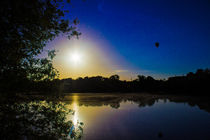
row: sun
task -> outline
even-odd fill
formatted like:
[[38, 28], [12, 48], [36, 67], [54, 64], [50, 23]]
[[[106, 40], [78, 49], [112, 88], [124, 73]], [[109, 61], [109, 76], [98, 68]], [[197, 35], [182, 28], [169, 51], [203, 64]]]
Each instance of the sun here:
[[78, 63], [81, 59], [81, 58], [80, 54], [76, 53], [74, 53], [71, 55], [71, 59], [74, 63]]
[[70, 62], [73, 66], [77, 66], [81, 65], [82, 61], [82, 57], [81, 53], [77, 52], [72, 52], [69, 57]]
[[87, 59], [85, 58], [88, 58], [84, 56], [86, 56], [83, 52], [83, 51], [76, 49], [78, 50], [66, 50], [65, 52], [66, 54], [61, 57], [63, 57], [63, 61], [67, 64], [64, 65], [68, 66], [68, 67], [73, 69], [74, 68], [78, 69], [76, 70], [82, 69], [85, 65], [87, 61]]

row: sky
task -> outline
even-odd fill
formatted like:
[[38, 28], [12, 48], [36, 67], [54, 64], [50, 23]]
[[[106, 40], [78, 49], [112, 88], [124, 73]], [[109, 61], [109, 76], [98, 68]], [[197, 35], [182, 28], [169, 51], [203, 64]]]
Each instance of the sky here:
[[[80, 22], [78, 29], [82, 34], [78, 40], [74, 39], [68, 40], [61, 36], [48, 44], [48, 48], [55, 48], [58, 52], [54, 62], [55, 67], [60, 71], [60, 78], [73, 78], [98, 75], [107, 76], [114, 74], [120, 75], [121, 79], [130, 80], [135, 79], [138, 74], [147, 76], [150, 75], [157, 79], [162, 78], [166, 78], [170, 76], [183, 75], [189, 72], [194, 72], [199, 68], [210, 68], [210, 0], [133, 0], [72, 0], [70, 5], [63, 7], [71, 12], [64, 17], [68, 19], [78, 18]], [[70, 60], [75, 53], [79, 55], [79, 59], [76, 63]], [[159, 48], [155, 47], [155, 42], [159, 42]]]

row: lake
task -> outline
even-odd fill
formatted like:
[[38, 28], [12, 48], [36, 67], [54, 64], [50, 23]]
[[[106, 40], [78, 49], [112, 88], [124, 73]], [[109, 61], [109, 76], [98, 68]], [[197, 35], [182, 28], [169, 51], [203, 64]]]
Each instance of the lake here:
[[74, 116], [71, 118], [75, 124], [78, 120], [84, 123], [83, 140], [117, 140], [121, 139], [128, 140], [135, 140], [139, 139], [146, 140], [159, 139], [172, 140], [174, 139], [179, 140], [183, 139], [198, 140], [210, 140], [210, 105], [209, 98], [203, 98], [183, 96], [170, 96], [164, 95], [142, 94], [99, 94], [82, 93], [78, 94], [69, 94], [65, 96], [64, 102], [68, 104], [68, 107], [74, 110], [75, 112]]

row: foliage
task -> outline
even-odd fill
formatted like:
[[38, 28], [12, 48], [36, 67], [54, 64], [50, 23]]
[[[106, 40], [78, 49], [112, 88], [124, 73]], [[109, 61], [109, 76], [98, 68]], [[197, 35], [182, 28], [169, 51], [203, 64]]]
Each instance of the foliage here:
[[70, 21], [64, 18], [65, 14], [69, 12], [61, 8], [66, 4], [70, 2], [69, 0], [65, 1], [61, 0], [4, 0], [0, 2], [0, 22], [1, 26], [0, 43], [0, 78], [1, 90], [9, 90], [13, 87], [17, 85], [22, 88], [29, 80], [50, 80], [55, 79], [57, 75], [57, 71], [53, 68], [52, 63], [52, 59], [55, 55], [55, 50], [48, 53], [49, 58], [45, 58], [41, 59], [36, 56], [41, 53], [48, 42], [52, 40], [59, 35], [62, 34], [69, 38], [73, 36], [79, 37], [80, 33], [76, 31], [76, 26], [79, 22], [77, 19]]
[[119, 75], [112, 75], [112, 77], [111, 75], [109, 79], [115, 81], [119, 81], [120, 78]]
[[[36, 101], [33, 102], [25, 103], [16, 103], [12, 105], [4, 105], [0, 106], [1, 108], [0, 120], [1, 124], [1, 138], [6, 139], [21, 139], [24, 137], [26, 137], [30, 139], [57, 139], [61, 138], [63, 139], [67, 139], [71, 128], [73, 127], [73, 124], [71, 120], [67, 120], [68, 115], [73, 115], [74, 112], [66, 107], [63, 103], [59, 102], [55, 103], [56, 102]], [[82, 127], [83, 123], [78, 123], [78, 125], [77, 129], [74, 129], [71, 135], [71, 137], [77, 139], [81, 138], [82, 132]]]
[[32, 81], [49, 80], [53, 80], [54, 78], [58, 78], [58, 72], [53, 66], [52, 61], [55, 56], [55, 50], [51, 50], [53, 51], [48, 51], [48, 58], [34, 59], [32, 61], [27, 69], [27, 74], [28, 72], [27, 78], [31, 80]]

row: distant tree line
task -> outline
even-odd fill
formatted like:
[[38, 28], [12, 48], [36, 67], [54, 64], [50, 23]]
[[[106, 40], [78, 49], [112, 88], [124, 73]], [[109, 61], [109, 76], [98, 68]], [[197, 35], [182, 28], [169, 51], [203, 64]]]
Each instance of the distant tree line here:
[[75, 79], [75, 80], [70, 78], [66, 79], [62, 79], [60, 83], [62, 86], [63, 92], [95, 92], [93, 93], [102, 92], [156, 92], [169, 93], [173, 92], [177, 94], [190, 94], [199, 95], [204, 94], [206, 95], [210, 90], [210, 69], [198, 69], [195, 73], [191, 72], [184, 76], [178, 76], [170, 77], [166, 80], [157, 80], [150, 76], [139, 75], [138, 74], [137, 79], [130, 81], [122, 81], [118, 75], [113, 75], [108, 78], [100, 76], [79, 78]]
[[32, 81], [22, 82], [18, 84], [14, 84], [14, 88], [7, 89], [1, 88], [0, 90], [6, 93], [11, 92], [21, 93], [42, 94], [55, 94], [59, 95], [63, 93], [83, 93], [87, 92], [96, 93], [104, 93], [108, 92], [121, 93], [128, 93], [135, 92], [137, 93], [146, 92], [162, 94], [177, 94], [200, 95], [208, 95], [210, 88], [210, 69], [198, 69], [195, 73], [191, 72], [183, 76], [178, 76], [170, 77], [166, 80], [161, 79], [157, 80], [150, 76], [138, 75], [137, 78], [131, 81], [121, 80], [120, 79], [119, 75], [113, 75], [108, 78], [100, 76], [79, 78], [75, 79], [70, 78], [64, 79], [60, 79], [36, 81]]

